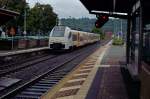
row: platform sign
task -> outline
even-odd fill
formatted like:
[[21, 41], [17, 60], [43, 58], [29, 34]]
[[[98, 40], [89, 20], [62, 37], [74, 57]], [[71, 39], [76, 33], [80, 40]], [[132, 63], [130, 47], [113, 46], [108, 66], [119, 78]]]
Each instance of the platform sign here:
[[13, 37], [16, 33], [16, 32], [13, 26], [12, 28], [11, 26], [10, 31], [10, 33]]
[[12, 37], [12, 50], [14, 47], [14, 37], [13, 37], [16, 33], [15, 28], [13, 27], [10, 28], [10, 33]]
[[122, 38], [123, 36], [123, 32], [117, 32], [116, 34], [118, 38]]

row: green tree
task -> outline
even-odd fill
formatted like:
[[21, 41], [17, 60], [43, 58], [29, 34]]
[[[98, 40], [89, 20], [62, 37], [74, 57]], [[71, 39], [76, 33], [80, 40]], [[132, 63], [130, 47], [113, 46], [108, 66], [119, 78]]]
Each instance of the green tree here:
[[94, 33], [95, 33], [99, 34], [101, 39], [104, 39], [105, 37], [105, 35], [100, 28], [98, 28], [94, 27], [91, 32]]
[[32, 8], [30, 8], [28, 4], [24, 1], [26, 0], [0, 0], [0, 6], [1, 8], [5, 8], [11, 10], [16, 11], [20, 13], [20, 15], [14, 19], [8, 22], [6, 26], [11, 26], [20, 27], [23, 32], [24, 20], [25, 9], [27, 13], [27, 29], [28, 31], [32, 31], [36, 33], [40, 31], [42, 33], [46, 33], [53, 28], [53, 27], [56, 23], [57, 15], [53, 12], [53, 8], [50, 5], [46, 4], [46, 5], [38, 3]]
[[32, 8], [31, 9], [28, 13], [27, 20], [27, 28], [29, 31], [38, 32], [40, 31], [42, 33], [46, 33], [52, 29], [56, 23], [57, 16], [53, 11], [52, 7], [49, 5], [48, 4], [46, 5], [40, 4], [38, 3]]

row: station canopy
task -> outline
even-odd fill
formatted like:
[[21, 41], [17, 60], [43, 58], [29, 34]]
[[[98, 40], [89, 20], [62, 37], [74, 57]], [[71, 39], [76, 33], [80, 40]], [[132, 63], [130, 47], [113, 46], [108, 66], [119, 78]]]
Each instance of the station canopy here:
[[19, 15], [19, 13], [17, 12], [13, 12], [15, 11], [8, 10], [1, 8], [0, 9], [0, 25], [3, 25], [4, 24], [15, 17]]
[[104, 14], [108, 14], [112, 16], [113, 17], [122, 17], [122, 18], [126, 17], [127, 13], [129, 13], [129, 12], [134, 4], [135, 4], [137, 0], [80, 0], [83, 4], [88, 10], [90, 13], [97, 14], [99, 13]]

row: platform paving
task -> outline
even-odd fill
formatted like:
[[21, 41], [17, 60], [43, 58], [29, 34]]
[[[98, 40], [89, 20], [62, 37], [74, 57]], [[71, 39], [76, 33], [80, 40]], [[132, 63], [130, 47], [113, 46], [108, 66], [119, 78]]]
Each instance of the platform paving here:
[[82, 63], [81, 62], [80, 66], [61, 81], [60, 82], [60, 83], [50, 90], [40, 98], [43, 99], [128, 99], [128, 97], [126, 89], [121, 72], [120, 67], [125, 66], [125, 46], [115, 46], [111, 45], [111, 41], [110, 43], [100, 48], [92, 55], [88, 58]]
[[42, 47], [38, 48], [32, 48], [26, 49], [22, 49], [18, 50], [20, 49], [16, 50], [10, 50], [4, 51], [0, 50], [0, 57], [13, 55], [26, 53], [30, 53], [31, 52], [45, 50], [50, 48], [47, 47]]
[[0, 91], [1, 91], [6, 88], [15, 84], [21, 81], [21, 79], [16, 79], [3, 77], [1, 78], [0, 79]]

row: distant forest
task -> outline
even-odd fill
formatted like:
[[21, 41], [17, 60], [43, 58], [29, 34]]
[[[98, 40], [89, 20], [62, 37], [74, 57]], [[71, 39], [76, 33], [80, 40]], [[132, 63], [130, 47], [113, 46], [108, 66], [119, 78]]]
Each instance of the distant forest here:
[[[61, 18], [61, 24], [67, 26], [68, 26], [72, 29], [84, 31], [91, 32], [95, 25], [95, 23], [96, 19], [84, 18], [74, 19], [76, 18], [66, 18], [68, 19], [63, 18], [62, 20]], [[109, 19], [109, 20], [101, 29], [105, 32], [109, 31], [112, 32], [116, 32], [114, 33], [121, 31], [121, 20], [117, 19]], [[127, 24], [126, 20], [122, 20], [122, 30], [125, 34], [127, 30]]]

